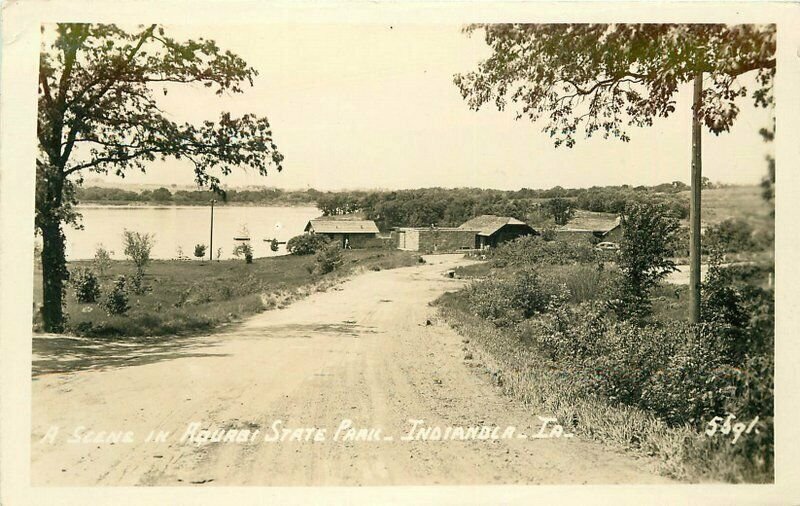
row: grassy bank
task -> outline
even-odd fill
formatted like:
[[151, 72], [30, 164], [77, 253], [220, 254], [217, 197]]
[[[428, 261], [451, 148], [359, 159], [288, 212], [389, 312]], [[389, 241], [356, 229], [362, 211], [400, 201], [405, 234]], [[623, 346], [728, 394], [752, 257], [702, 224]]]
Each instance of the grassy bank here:
[[470, 314], [464, 300], [457, 294], [446, 294], [438, 302], [440, 316], [468, 341], [467, 345], [474, 362], [491, 372], [497, 384], [504, 392], [528, 405], [534, 412], [555, 417], [573, 432], [612, 447], [655, 459], [659, 471], [663, 474], [681, 480], [693, 482], [771, 482], [773, 478], [770, 465], [760, 469], [753, 466], [742, 449], [749, 441], [738, 441], [738, 446], [730, 444], [730, 439], [718, 437], [710, 438], [688, 426], [672, 427], [652, 414], [634, 407], [613, 403], [599, 396], [587, 396], [576, 384], [573, 377], [526, 346], [509, 329], [500, 329], [482, 319]]
[[[377, 270], [413, 265], [419, 262], [419, 256], [409, 252], [393, 250], [348, 250], [343, 252], [343, 262], [340, 268], [326, 275], [313, 274], [314, 256], [286, 256], [255, 259], [251, 265], [241, 260], [227, 260], [218, 262], [157, 260], [151, 263], [144, 278], [148, 291], [140, 295], [130, 294], [130, 310], [124, 315], [109, 316], [97, 303], [78, 303], [71, 287], [67, 289], [66, 310], [68, 317], [68, 333], [83, 336], [107, 337], [157, 336], [208, 331], [225, 324], [274, 307], [281, 307], [296, 299], [317, 291], [324, 290], [360, 269]], [[130, 261], [113, 261], [109, 269], [100, 280], [104, 294], [119, 275], [131, 276], [136, 270]], [[34, 271], [34, 302], [40, 307], [42, 294], [40, 265]], [[71, 272], [78, 268], [91, 266], [91, 261], [73, 261], [68, 266]], [[34, 312], [34, 332], [41, 328], [40, 315]]]
[[[772, 293], [767, 284], [772, 265], [738, 265], [725, 268], [726, 276], [724, 298], [713, 301], [746, 318], [736, 324], [717, 321], [698, 327], [687, 325], [688, 289], [663, 283], [651, 291], [652, 320], [640, 327], [615, 318], [604, 305], [619, 269], [612, 264], [582, 263], [545, 263], [538, 257], [528, 262], [533, 245], [521, 250], [526, 256], [521, 266], [507, 253], [497, 259], [457, 269], [457, 276], [475, 280], [464, 290], [443, 295], [437, 302], [440, 316], [464, 337], [473, 362], [487, 369], [504, 392], [528, 404], [535, 413], [553, 416], [576, 433], [620, 449], [654, 458], [663, 474], [687, 481], [710, 481], [768, 483], [773, 481], [772, 389]], [[736, 413], [735, 423], [754, 420], [755, 431], [733, 440], [733, 432], [717, 433], [711, 438], [704, 433], [711, 418]]]

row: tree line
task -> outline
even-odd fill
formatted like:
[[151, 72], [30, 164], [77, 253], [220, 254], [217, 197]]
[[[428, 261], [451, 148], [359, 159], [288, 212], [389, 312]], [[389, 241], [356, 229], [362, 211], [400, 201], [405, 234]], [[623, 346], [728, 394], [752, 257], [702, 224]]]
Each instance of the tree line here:
[[398, 226], [457, 226], [476, 216], [487, 214], [513, 217], [540, 226], [564, 224], [573, 216], [575, 209], [620, 214], [628, 203], [645, 201], [662, 203], [674, 217], [682, 219], [688, 217], [687, 185], [681, 182], [673, 182], [650, 187], [622, 185], [581, 189], [567, 189], [559, 186], [548, 189], [522, 189], [513, 191], [473, 188], [435, 188], [389, 191], [354, 191], [322, 192], [314, 189], [290, 190], [267, 188], [256, 190], [228, 190], [221, 195], [207, 190], [179, 190], [173, 192], [164, 187], [153, 190], [133, 191], [116, 188], [87, 187], [77, 189], [76, 199], [80, 202], [111, 203], [141, 202], [206, 205], [212, 199], [234, 204], [289, 205], [315, 205], [327, 216], [358, 213], [376, 222], [383, 231]]
[[336, 215], [359, 213], [376, 222], [382, 231], [397, 226], [458, 226], [476, 216], [487, 214], [513, 217], [535, 226], [563, 225], [572, 217], [576, 209], [617, 214], [622, 212], [629, 203], [646, 201], [662, 204], [667, 211], [676, 218], [683, 219], [688, 216], [688, 198], [685, 192], [687, 188], [682, 182], [652, 187], [609, 186], [584, 189], [566, 189], [559, 187], [543, 190], [523, 189], [515, 191], [508, 191], [472, 188], [449, 189], [435, 188], [394, 191], [349, 192], [327, 193], [320, 196], [316, 204], [325, 215]]

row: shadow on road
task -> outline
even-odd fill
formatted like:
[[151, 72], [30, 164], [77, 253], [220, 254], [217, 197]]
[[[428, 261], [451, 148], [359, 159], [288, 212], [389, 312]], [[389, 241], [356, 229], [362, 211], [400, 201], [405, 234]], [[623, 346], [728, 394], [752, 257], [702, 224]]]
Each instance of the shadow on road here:
[[205, 337], [152, 337], [111, 339], [107, 338], [89, 338], [47, 335], [33, 337], [33, 351], [32, 376], [53, 373], [60, 373], [132, 366], [185, 357], [220, 357], [226, 354], [211, 352], [211, 348], [219, 341]]

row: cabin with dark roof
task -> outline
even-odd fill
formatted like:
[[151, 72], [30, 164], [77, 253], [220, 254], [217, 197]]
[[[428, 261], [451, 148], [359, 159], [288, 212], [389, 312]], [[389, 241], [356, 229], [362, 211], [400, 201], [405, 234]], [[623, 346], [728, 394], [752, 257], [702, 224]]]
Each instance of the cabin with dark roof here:
[[561, 226], [556, 229], [556, 239], [574, 242], [589, 242], [593, 243], [604, 242], [619, 242], [622, 237], [622, 229], [620, 217], [614, 214], [580, 210], [576, 210], [575, 214], [565, 225]]
[[482, 215], [467, 221], [459, 227], [459, 229], [474, 232], [474, 248], [481, 249], [488, 247], [496, 247], [505, 242], [513, 240], [519, 237], [530, 235], [539, 235], [539, 233], [527, 224], [515, 218], [490, 215]]
[[381, 247], [383, 243], [379, 236], [379, 229], [373, 220], [359, 220], [322, 217], [309, 221], [304, 230], [309, 234], [319, 234], [327, 236], [334, 242], [338, 242], [342, 248], [358, 248]]

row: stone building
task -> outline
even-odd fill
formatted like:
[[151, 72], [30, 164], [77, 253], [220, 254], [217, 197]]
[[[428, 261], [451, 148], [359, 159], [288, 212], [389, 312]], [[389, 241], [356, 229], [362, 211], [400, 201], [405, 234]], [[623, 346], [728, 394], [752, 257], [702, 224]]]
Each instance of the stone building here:
[[401, 250], [416, 251], [423, 253], [440, 253], [455, 252], [474, 248], [476, 230], [466, 230], [459, 228], [433, 227], [399, 227], [393, 231], [396, 247]]

